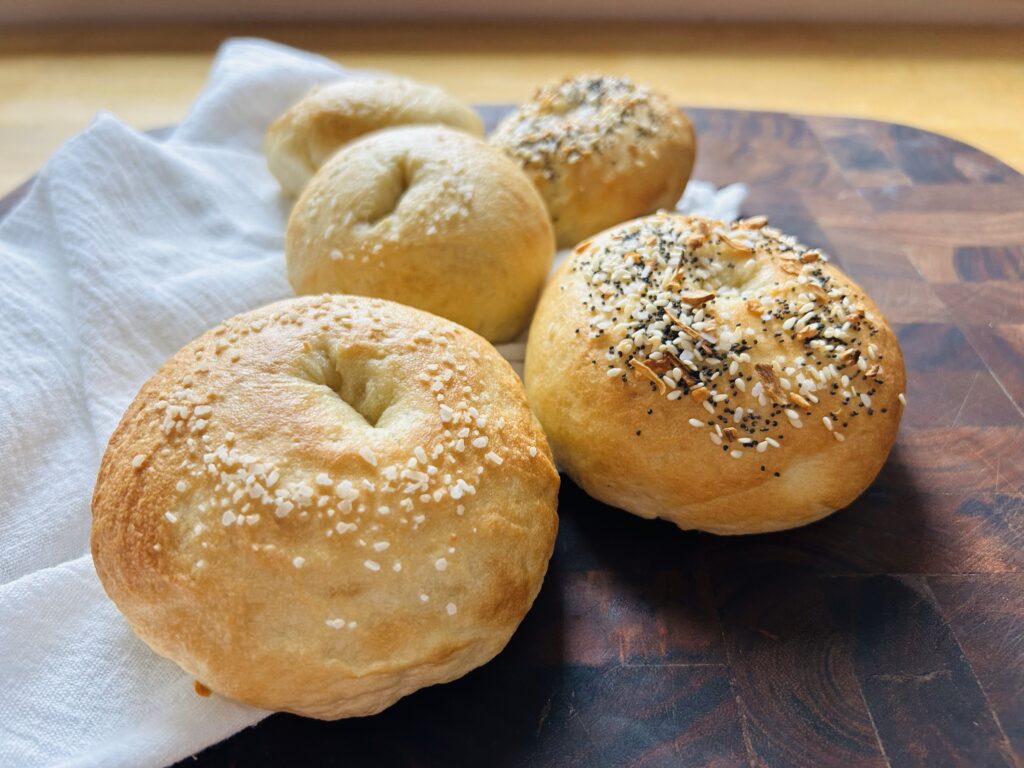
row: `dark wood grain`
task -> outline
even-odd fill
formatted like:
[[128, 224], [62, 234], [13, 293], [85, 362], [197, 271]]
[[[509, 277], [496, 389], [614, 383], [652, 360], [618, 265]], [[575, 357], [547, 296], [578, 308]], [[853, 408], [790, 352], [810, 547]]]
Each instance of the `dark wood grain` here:
[[983, 573], [930, 577], [929, 583], [945, 616], [984, 689], [990, 704], [1012, 746], [1018, 765], [1024, 765], [1024, 649], [1024, 574], [1018, 572], [997, 574]]
[[[743, 181], [751, 188], [745, 214], [766, 213], [776, 225], [831, 253], [876, 299], [898, 331], [908, 364], [908, 403], [898, 443], [876, 483], [849, 508], [805, 529], [755, 537], [721, 538], [677, 530], [667, 523], [644, 521], [596, 503], [566, 480], [560, 498], [561, 527], [548, 578], [536, 605], [506, 650], [495, 661], [454, 683], [420, 691], [376, 717], [327, 724], [278, 714], [181, 765], [568, 766], [1024, 766], [1024, 216], [1024, 177], [990, 156], [953, 140], [904, 126], [850, 119], [694, 109], [700, 147], [695, 177], [721, 184]], [[491, 127], [506, 108], [484, 107]], [[14, 201], [0, 202], [0, 217]]]
[[853, 662], [864, 700], [872, 713], [878, 737], [891, 766], [965, 766], [1013, 766], [1013, 759], [1005, 736], [989, 706], [978, 679], [921, 578], [883, 575], [861, 578], [828, 580], [829, 605], [853, 647]]

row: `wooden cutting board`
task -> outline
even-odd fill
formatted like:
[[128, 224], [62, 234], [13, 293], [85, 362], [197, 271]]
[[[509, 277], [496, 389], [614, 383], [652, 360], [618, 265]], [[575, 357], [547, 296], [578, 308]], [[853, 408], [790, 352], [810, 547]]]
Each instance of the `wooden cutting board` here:
[[[455, 683], [419, 691], [378, 716], [330, 724], [279, 714], [180, 765], [617, 766], [1024, 766], [1024, 177], [997, 160], [957, 141], [904, 126], [861, 120], [693, 108], [699, 139], [696, 177], [722, 185], [741, 180], [751, 188], [744, 214], [766, 213], [774, 225], [828, 251], [875, 299], [899, 332], [908, 367], [908, 404], [896, 447], [874, 486], [849, 508], [805, 529], [757, 537], [721, 538], [636, 518], [594, 502], [564, 479], [557, 548], [539, 600], [499, 658]], [[485, 107], [491, 125], [506, 109]]]

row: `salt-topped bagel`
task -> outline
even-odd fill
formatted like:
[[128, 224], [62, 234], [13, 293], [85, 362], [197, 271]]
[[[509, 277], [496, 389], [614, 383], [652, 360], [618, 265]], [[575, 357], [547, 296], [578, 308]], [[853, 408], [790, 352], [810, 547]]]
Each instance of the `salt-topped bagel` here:
[[297, 294], [342, 293], [386, 298], [449, 318], [498, 344], [517, 337], [528, 325], [554, 256], [554, 235], [542, 200], [525, 175], [503, 154], [477, 138], [439, 126], [402, 126], [372, 133], [343, 148], [315, 175], [294, 206], [286, 230], [285, 251], [289, 279]]
[[215, 691], [258, 706], [323, 718], [371, 714], [422, 686], [452, 680], [493, 657], [506, 643], [540, 588], [553, 544], [558, 480], [543, 433], [529, 412], [519, 379], [491, 345], [466, 329], [421, 311], [380, 300], [327, 295], [289, 300], [232, 318], [180, 350], [143, 386], [109, 442], [94, 493], [92, 547], [96, 570], [108, 593], [143, 640]]
[[516, 161], [531, 179], [546, 201], [560, 247], [569, 247], [606, 227], [663, 208], [673, 208], [686, 186], [695, 158], [695, 139], [691, 122], [665, 96], [626, 78], [603, 75], [582, 75], [546, 84], [499, 125], [489, 140]]
[[906, 373], [898, 341], [874, 302], [824, 255], [771, 228], [762, 216], [732, 224], [684, 215], [659, 214], [623, 224], [579, 245], [546, 289], [532, 323], [526, 355], [526, 385], [531, 404], [543, 424], [559, 464], [592, 496], [641, 516], [667, 518], [680, 526], [728, 534], [778, 530], [808, 523], [850, 503], [876, 476], [894, 441], [901, 416]]

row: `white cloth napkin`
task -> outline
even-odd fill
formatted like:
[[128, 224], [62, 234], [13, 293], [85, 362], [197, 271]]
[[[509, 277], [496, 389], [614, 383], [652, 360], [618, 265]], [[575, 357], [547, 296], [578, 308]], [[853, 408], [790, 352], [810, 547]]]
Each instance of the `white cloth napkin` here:
[[[326, 59], [262, 41], [237, 40], [226, 43], [215, 60], [209, 82], [180, 126], [163, 142], [134, 130], [104, 114], [50, 158], [25, 200], [0, 225], [0, 258], [5, 268], [0, 287], [0, 736], [0, 766], [165, 766], [262, 719], [268, 713], [215, 696], [198, 698], [188, 675], [137, 640], [98, 583], [89, 554], [90, 496], [105, 442], [140, 385], [178, 348], [227, 316], [291, 295], [281, 251], [287, 208], [259, 150], [266, 125], [316, 83], [354, 76]], [[710, 185], [693, 183], [685, 200], [722, 218], [735, 218], [744, 193], [739, 185], [718, 194]]]

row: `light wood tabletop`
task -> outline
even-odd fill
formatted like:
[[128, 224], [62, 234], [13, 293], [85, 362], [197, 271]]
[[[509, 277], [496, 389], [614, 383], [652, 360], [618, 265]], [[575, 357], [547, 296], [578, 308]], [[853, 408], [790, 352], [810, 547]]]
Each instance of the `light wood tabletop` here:
[[422, 25], [310, 24], [238, 25], [208, 24], [0, 29], [0, 193], [29, 177], [63, 141], [86, 126], [96, 111], [108, 110], [140, 129], [178, 121], [202, 85], [219, 41], [234, 35], [258, 35], [326, 54], [348, 66], [379, 68], [439, 84], [471, 102], [508, 102], [525, 98], [539, 81], [584, 69], [627, 74], [666, 91], [682, 104], [867, 117], [915, 125], [968, 142], [1024, 170], [1024, 146], [1020, 127], [1024, 113], [1024, 33], [1021, 29], [621, 23], [581, 24]]

